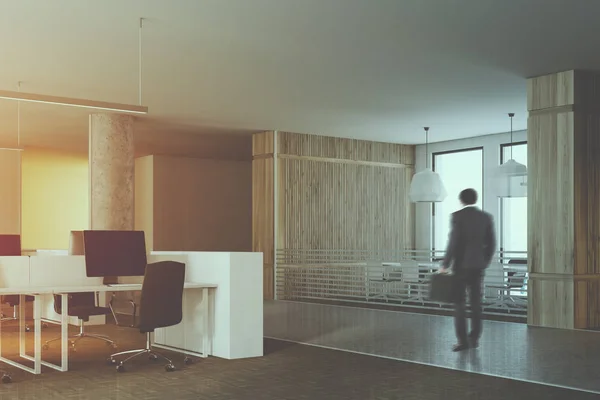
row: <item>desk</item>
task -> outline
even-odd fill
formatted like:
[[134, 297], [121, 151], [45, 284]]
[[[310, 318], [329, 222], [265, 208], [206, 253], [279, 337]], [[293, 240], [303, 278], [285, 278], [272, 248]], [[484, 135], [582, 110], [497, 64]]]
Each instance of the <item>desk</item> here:
[[[69, 318], [67, 313], [61, 313], [61, 364], [57, 365], [42, 360], [41, 353], [42, 349], [41, 340], [41, 295], [49, 294], [54, 295], [60, 295], [62, 310], [68, 310], [68, 297], [69, 293], [86, 292], [99, 292], [132, 291], [141, 290], [142, 284], [128, 284], [126, 285], [91, 285], [56, 287], [22, 287], [0, 288], [0, 295], [19, 294], [20, 298], [19, 324], [20, 330], [20, 357], [34, 362], [33, 368], [27, 366], [15, 361], [4, 358], [1, 352], [1, 320], [0, 324], [0, 361], [34, 374], [41, 374], [41, 365], [64, 372], [68, 370], [68, 356], [69, 352], [68, 339], [68, 326]], [[34, 326], [34, 352], [33, 356], [26, 354], [24, 337], [25, 331], [24, 327], [25, 319], [24, 315], [25, 299], [27, 295], [34, 296], [33, 312]], [[201, 289], [205, 300], [202, 305], [204, 314], [209, 315], [208, 298], [208, 290], [217, 288], [215, 284], [194, 283], [186, 282], [183, 288], [188, 290]], [[210, 335], [204, 335], [203, 348], [203, 353], [206, 357], [210, 343]], [[204, 326], [205, 332], [209, 332], [208, 318], [204, 318]]]

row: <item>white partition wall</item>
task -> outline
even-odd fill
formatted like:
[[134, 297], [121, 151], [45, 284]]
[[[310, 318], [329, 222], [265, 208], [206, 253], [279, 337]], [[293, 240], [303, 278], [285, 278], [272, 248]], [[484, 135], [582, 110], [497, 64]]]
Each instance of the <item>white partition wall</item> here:
[[[29, 257], [29, 269], [30, 279], [29, 286], [36, 287], [56, 287], [79, 286], [87, 286], [102, 285], [104, 278], [90, 278], [86, 276], [85, 256], [57, 256], [35, 256]], [[51, 321], [60, 322], [60, 315], [54, 311], [54, 300], [52, 295], [42, 295], [42, 318]], [[86, 325], [95, 325], [104, 324], [106, 319], [105, 316], [92, 316]], [[105, 293], [99, 293], [99, 305], [105, 305]], [[69, 317], [69, 324], [75, 325], [79, 325], [79, 320], [75, 317]]]
[[30, 279], [29, 265], [30, 261], [28, 256], [0, 256], [0, 287], [28, 287]]
[[[214, 293], [215, 299], [208, 304], [214, 304], [214, 308], [208, 313], [215, 331], [207, 333], [212, 336], [212, 351], [208, 354], [227, 359], [258, 357], [263, 355], [263, 285], [262, 253], [194, 252], [152, 252], [149, 258], [149, 262], [168, 260], [184, 262], [186, 266], [186, 282], [209, 282], [219, 286]], [[189, 292], [184, 295], [184, 323], [177, 326], [157, 330], [155, 334], [155, 342], [166, 347], [183, 348], [196, 352], [200, 351], [205, 333], [202, 330], [204, 314], [198, 310], [206, 299], [196, 298], [202, 294]]]

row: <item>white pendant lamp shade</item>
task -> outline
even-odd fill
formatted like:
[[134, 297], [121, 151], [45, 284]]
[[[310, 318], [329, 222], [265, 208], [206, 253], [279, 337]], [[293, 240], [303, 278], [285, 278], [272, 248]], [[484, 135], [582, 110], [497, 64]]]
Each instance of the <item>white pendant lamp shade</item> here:
[[527, 176], [527, 167], [524, 165], [515, 161], [514, 159], [510, 159], [498, 167], [498, 174], [501, 176]]
[[517, 197], [527, 197], [527, 178], [528, 172], [526, 166], [516, 161], [512, 158], [512, 135], [513, 131], [512, 126], [512, 118], [514, 117], [514, 113], [509, 113], [508, 115], [511, 120], [511, 158], [502, 164], [497, 168], [495, 177], [498, 197], [508, 198]]
[[429, 156], [428, 151], [428, 134], [429, 128], [425, 127], [424, 129], [426, 133], [426, 168], [423, 170], [414, 174], [411, 183], [409, 193], [409, 198], [411, 202], [419, 203], [420, 202], [442, 202], [447, 196], [446, 190], [439, 174], [430, 169], [428, 163]]
[[447, 197], [447, 193], [440, 176], [429, 168], [427, 168], [415, 174], [412, 179], [409, 193], [409, 197], [412, 202], [441, 202]]

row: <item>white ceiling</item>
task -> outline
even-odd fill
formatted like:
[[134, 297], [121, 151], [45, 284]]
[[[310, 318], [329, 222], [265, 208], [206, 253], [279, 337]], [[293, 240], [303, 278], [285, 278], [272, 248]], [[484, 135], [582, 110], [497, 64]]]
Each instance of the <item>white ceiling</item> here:
[[[599, 0], [74, 0], [0, 0], [0, 89], [16, 90], [17, 81], [23, 81], [21, 91], [134, 104], [138, 102], [138, 17], [146, 18], [143, 31], [143, 103], [151, 110], [147, 121], [143, 122], [140, 135], [242, 132], [272, 129], [404, 143], [423, 143], [423, 125], [430, 125], [432, 142], [507, 131], [510, 123], [505, 113], [516, 112], [515, 129], [526, 128], [525, 78], [575, 68], [600, 69]], [[21, 124], [22, 142], [28, 145], [67, 143], [84, 146], [87, 141], [87, 110], [22, 103]], [[16, 103], [0, 100], [0, 133], [5, 143], [16, 138]]]

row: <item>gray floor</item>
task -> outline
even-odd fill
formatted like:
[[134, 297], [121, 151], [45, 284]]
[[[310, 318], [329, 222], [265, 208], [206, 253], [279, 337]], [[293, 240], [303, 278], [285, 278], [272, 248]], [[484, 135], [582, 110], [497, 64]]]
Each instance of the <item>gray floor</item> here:
[[319, 304], [281, 301], [265, 301], [265, 337], [419, 363], [453, 369], [595, 392], [600, 394], [600, 334], [595, 332], [575, 331], [528, 327], [524, 324], [489, 321], [484, 321], [484, 330], [479, 349], [455, 354], [450, 350], [455, 341], [453, 319], [449, 317]]

